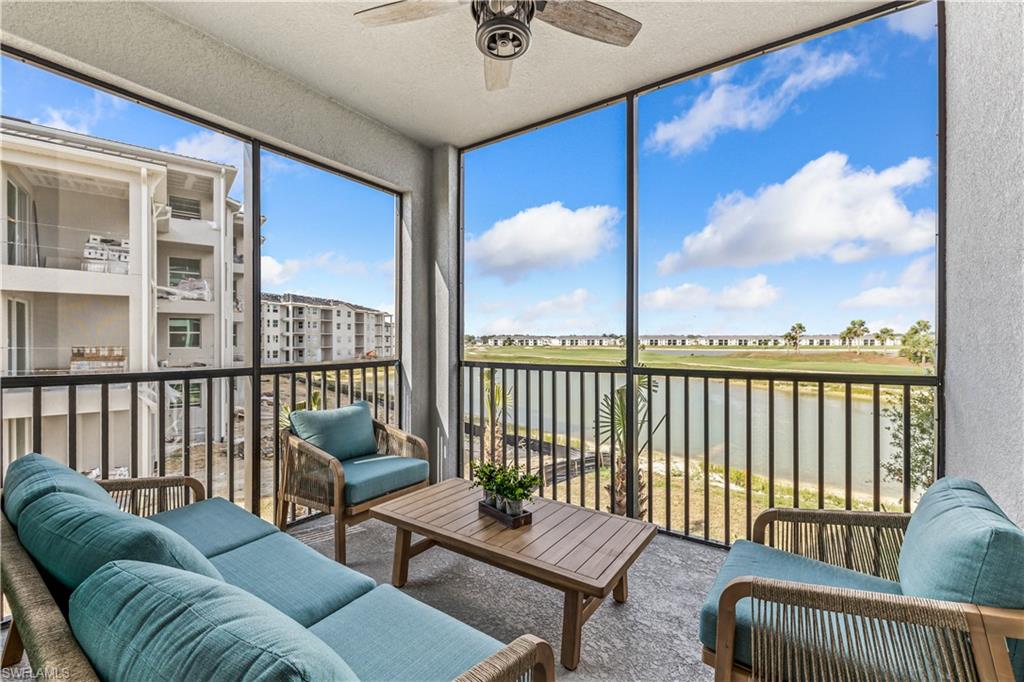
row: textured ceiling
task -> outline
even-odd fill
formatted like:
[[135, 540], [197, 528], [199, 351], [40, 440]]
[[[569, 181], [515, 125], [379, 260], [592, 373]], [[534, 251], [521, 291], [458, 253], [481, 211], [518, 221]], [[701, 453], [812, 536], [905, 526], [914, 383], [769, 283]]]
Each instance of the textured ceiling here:
[[630, 48], [619, 48], [587, 40], [534, 21], [534, 41], [528, 53], [515, 62], [511, 85], [504, 91], [487, 92], [483, 84], [483, 58], [474, 43], [474, 25], [468, 5], [434, 17], [401, 25], [366, 29], [351, 16], [355, 11], [381, 3], [373, 2], [291, 3], [257, 2], [188, 2], [154, 3], [160, 10], [336, 100], [426, 144], [449, 143], [465, 145], [584, 106], [595, 101], [836, 21], [880, 5], [876, 2], [608, 2], [612, 7], [641, 21], [644, 27]]

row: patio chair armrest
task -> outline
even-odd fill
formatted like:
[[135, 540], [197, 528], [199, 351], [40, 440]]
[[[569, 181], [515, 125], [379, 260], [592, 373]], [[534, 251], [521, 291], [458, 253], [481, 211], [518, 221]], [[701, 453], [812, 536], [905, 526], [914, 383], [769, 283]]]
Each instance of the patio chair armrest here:
[[334, 506], [335, 490], [342, 491], [345, 484], [345, 477], [343, 464], [340, 460], [309, 442], [294, 434], [285, 432], [282, 436], [282, 457], [279, 486], [281, 494], [292, 501], [317, 501], [325, 505]]
[[866, 512], [860, 511], [772, 508], [760, 513], [754, 523], [751, 536], [752, 541], [834, 565], [893, 580], [898, 580], [898, 560], [905, 532], [911, 516], [909, 513]]
[[532, 635], [523, 635], [457, 677], [455, 682], [503, 682], [515, 680], [531, 680], [541, 682], [554, 682], [555, 674], [553, 650], [546, 641]]
[[716, 637], [716, 680], [730, 680], [735, 650], [736, 606], [740, 599], [751, 598], [752, 673], [755, 679], [815, 678], [815, 671], [845, 669], [854, 679], [874, 677], [884, 670], [909, 679], [971, 679], [973, 670], [981, 680], [1005, 679], [1011, 670], [1006, 638], [1024, 633], [1024, 610], [995, 609], [986, 620], [983, 607], [962, 603], [756, 577], [740, 577], [731, 581], [720, 595]]
[[429, 461], [429, 453], [427, 445], [423, 439], [402, 430], [392, 425], [379, 422], [374, 419], [374, 428], [379, 450], [383, 454], [411, 457]]
[[206, 500], [204, 485], [197, 479], [187, 476], [163, 476], [159, 477], [127, 478], [123, 479], [100, 479], [96, 482], [106, 490], [117, 503], [120, 509], [139, 516], [148, 516], [161, 512], [186, 506], [191, 503]]

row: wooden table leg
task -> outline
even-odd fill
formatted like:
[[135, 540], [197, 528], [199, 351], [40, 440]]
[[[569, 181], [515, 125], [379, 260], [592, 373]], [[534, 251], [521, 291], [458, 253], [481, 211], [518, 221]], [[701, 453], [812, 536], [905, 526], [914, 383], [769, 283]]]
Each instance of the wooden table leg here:
[[21, 661], [24, 653], [24, 649], [20, 634], [18, 630], [16, 622], [12, 620], [10, 626], [7, 639], [3, 647], [2, 662], [0, 665], [5, 668], [15, 665]]
[[626, 574], [624, 573], [619, 581], [615, 586], [613, 590], [613, 598], [618, 603], [626, 603], [628, 596], [628, 587]]
[[561, 650], [561, 662], [564, 667], [570, 670], [575, 670], [579, 663], [581, 652], [581, 637], [584, 618], [584, 598], [580, 592], [572, 591], [566, 591], [564, 599], [564, 605]]
[[395, 546], [394, 550], [392, 582], [393, 586], [398, 587], [404, 586], [407, 581], [408, 575], [408, 567], [410, 555], [411, 535], [411, 531], [401, 528], [396, 528]]

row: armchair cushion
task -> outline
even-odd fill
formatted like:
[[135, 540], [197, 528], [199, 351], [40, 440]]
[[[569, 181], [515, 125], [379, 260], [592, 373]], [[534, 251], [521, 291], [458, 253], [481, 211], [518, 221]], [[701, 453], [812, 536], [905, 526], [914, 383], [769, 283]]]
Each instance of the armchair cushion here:
[[[1024, 532], [1013, 523], [977, 482], [945, 476], [933, 484], [918, 503], [907, 529], [899, 560], [900, 581], [904, 593], [914, 596], [1014, 609], [1024, 609], [1024, 591], [1019, 567], [1024, 566]], [[1007, 640], [1016, 678], [1024, 681], [1024, 640]]]
[[338, 459], [344, 461], [357, 457], [369, 455], [377, 452], [377, 444], [374, 431], [370, 405], [363, 400], [351, 405], [331, 410], [298, 410], [291, 413], [291, 429], [296, 435]]
[[86, 497], [116, 509], [118, 504], [99, 484], [65, 465], [39, 454], [31, 453], [15, 460], [9, 465], [5, 483], [3, 509], [12, 525], [17, 527], [21, 513], [32, 503], [51, 492], [61, 492], [70, 493]]
[[[828, 586], [864, 590], [892, 594], [901, 594], [900, 587], [898, 583], [806, 558], [759, 544], [740, 540], [733, 545], [708, 594], [701, 611], [700, 622], [700, 641], [710, 649], [716, 650], [716, 641], [719, 598], [730, 581], [738, 577], [751, 576], [780, 579]], [[751, 664], [752, 599], [744, 598], [736, 604], [735, 660], [747, 666]]]
[[389, 585], [382, 585], [311, 627], [310, 631], [334, 650], [364, 682], [411, 682], [450, 681], [503, 647], [502, 643], [447, 615], [406, 595]]
[[324, 556], [285, 533], [277, 532], [213, 557], [212, 561], [227, 582], [243, 589], [268, 603], [304, 626], [309, 626], [373, 589], [375, 584], [372, 579]]
[[345, 503], [349, 505], [359, 504], [396, 490], [427, 480], [429, 473], [429, 465], [427, 461], [415, 458], [376, 454], [371, 456], [347, 460], [344, 464], [345, 484]]
[[23, 511], [17, 537], [34, 560], [64, 586], [74, 589], [97, 569], [110, 561], [122, 559], [143, 561], [170, 566], [220, 580], [220, 572], [188, 542], [172, 531], [150, 520], [132, 515], [86, 497], [56, 491], [37, 500]]
[[909, 522], [899, 560], [900, 583], [906, 595], [1016, 609], [1024, 609], [1024, 591], [1019, 573], [1007, 568], [1024, 566], [1024, 532], [1013, 524], [979, 484], [969, 480], [946, 477], [935, 482], [923, 496]]
[[217, 497], [156, 514], [148, 518], [153, 521], [174, 531], [183, 537], [206, 557], [211, 558], [276, 532], [277, 528], [226, 499]]
[[103, 680], [257, 680], [276, 681], [357, 680], [350, 667], [329, 648], [307, 630], [257, 598], [232, 585], [168, 567], [133, 561], [114, 561], [102, 566], [74, 592], [70, 602], [69, 619], [74, 635]]

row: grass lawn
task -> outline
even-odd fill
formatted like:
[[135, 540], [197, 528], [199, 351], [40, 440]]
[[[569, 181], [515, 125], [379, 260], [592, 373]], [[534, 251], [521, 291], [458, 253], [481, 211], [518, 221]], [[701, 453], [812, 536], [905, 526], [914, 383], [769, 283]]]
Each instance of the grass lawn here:
[[[733, 369], [880, 374], [926, 374], [929, 368], [914, 364], [899, 356], [866, 350], [859, 353], [851, 351], [781, 350], [765, 350], [755, 351], [733, 350], [711, 355], [689, 355], [679, 351], [674, 352], [645, 350], [640, 353], [640, 361], [651, 367], [705, 369]], [[625, 359], [625, 351], [621, 348], [504, 347], [470, 346], [465, 349], [465, 360], [504, 362], [596, 365], [617, 365]]]

